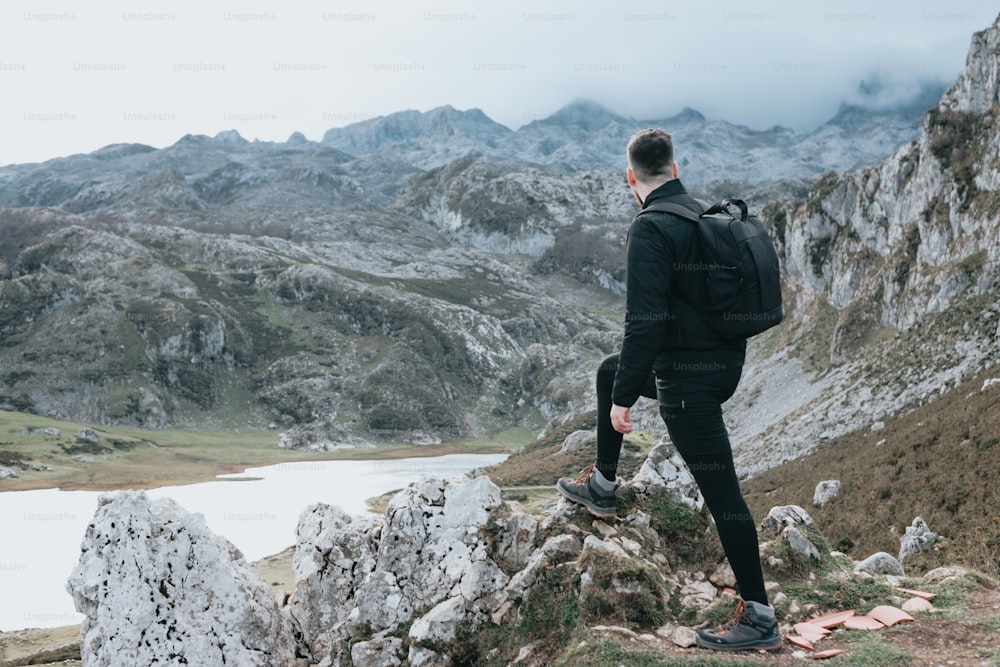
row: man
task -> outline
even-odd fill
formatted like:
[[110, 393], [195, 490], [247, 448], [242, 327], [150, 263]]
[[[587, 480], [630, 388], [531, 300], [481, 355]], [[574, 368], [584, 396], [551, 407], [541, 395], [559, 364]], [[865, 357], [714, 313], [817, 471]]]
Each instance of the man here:
[[[773, 649], [782, 646], [773, 608], [768, 604], [759, 557], [756, 526], [740, 490], [720, 405], [734, 394], [743, 368], [746, 339], [720, 337], [705, 322], [706, 301], [703, 266], [699, 256], [696, 224], [669, 213], [654, 211], [637, 217], [629, 230], [627, 243], [625, 332], [621, 352], [602, 361], [597, 373], [597, 455], [595, 464], [587, 467], [577, 479], [561, 478], [556, 487], [568, 499], [583, 505], [596, 517], [616, 516], [617, 467], [623, 436], [633, 430], [629, 411], [640, 395], [659, 399], [660, 411], [673, 444], [684, 459], [713, 515], [725, 553], [738, 582], [741, 600], [732, 620], [720, 628], [698, 632], [698, 644], [714, 649]], [[674, 202], [699, 213], [704, 209], [682, 186], [670, 135], [663, 130], [649, 129], [634, 134], [627, 146], [627, 179], [642, 209], [658, 202]]]

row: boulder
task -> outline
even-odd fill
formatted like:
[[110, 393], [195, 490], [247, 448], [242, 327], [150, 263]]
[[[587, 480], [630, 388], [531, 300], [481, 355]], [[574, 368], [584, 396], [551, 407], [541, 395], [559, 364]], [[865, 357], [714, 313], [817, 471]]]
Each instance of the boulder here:
[[201, 514], [190, 514], [169, 498], [152, 501], [140, 490], [101, 495], [98, 508], [84, 535], [80, 560], [66, 584], [78, 611], [83, 614], [81, 654], [83, 665], [220, 664], [259, 665], [296, 665], [296, 644], [289, 619], [282, 613], [267, 583], [254, 573], [234, 545], [209, 531]]
[[730, 588], [735, 588], [737, 584], [735, 575], [728, 561], [724, 561], [718, 565], [709, 578], [712, 583], [721, 588], [729, 587]]
[[901, 564], [895, 557], [885, 552], [879, 552], [870, 556], [859, 563], [854, 567], [854, 572], [875, 575], [881, 574], [888, 575], [904, 576], [905, 573]]
[[564, 453], [571, 452], [592, 445], [596, 445], [596, 436], [594, 430], [578, 430], [569, 434], [564, 440], [559, 452]]
[[74, 434], [79, 441], [91, 444], [97, 444], [99, 440], [99, 437], [93, 429], [89, 428], [83, 428]]
[[815, 489], [812, 502], [814, 506], [823, 507], [831, 500], [839, 495], [841, 488], [841, 484], [839, 480], [825, 480], [818, 483]]
[[704, 500], [693, 477], [688, 470], [684, 461], [672, 444], [661, 442], [652, 448], [646, 460], [629, 484], [637, 494], [644, 495], [659, 493], [665, 493], [674, 501], [685, 505], [697, 511], [701, 510], [704, 504]]
[[693, 629], [683, 626], [678, 626], [674, 630], [671, 638], [674, 644], [682, 648], [689, 648], [695, 646], [697, 642], [697, 634]]
[[906, 527], [904, 535], [900, 539], [900, 549], [898, 558], [900, 561], [931, 548], [939, 536], [930, 530], [927, 524], [920, 516], [914, 518], [910, 526]]
[[793, 526], [787, 526], [782, 533], [782, 537], [786, 541], [793, 552], [809, 559], [818, 561], [820, 558], [820, 552], [817, 546], [812, 543], [803, 533]]
[[933, 569], [926, 573], [923, 577], [926, 581], [933, 583], [947, 583], [961, 580], [969, 573], [965, 568], [952, 566], [947, 567], [940, 567]]
[[801, 507], [794, 505], [788, 505], [784, 506], [775, 506], [770, 510], [765, 518], [761, 521], [760, 526], [761, 533], [765, 535], [781, 535], [786, 527], [801, 525], [813, 525], [813, 521], [807, 512]]
[[392, 636], [408, 623], [411, 638], [410, 663], [436, 664], [431, 645], [437, 648], [455, 638], [457, 630], [485, 622], [506, 602], [509, 579], [493, 558], [496, 548], [491, 535], [505, 521], [519, 534], [503, 541], [505, 557], [512, 562], [527, 562], [527, 544], [533, 537], [533, 520], [519, 517], [500, 501], [500, 490], [487, 477], [462, 477], [450, 480], [429, 479], [402, 490], [391, 499], [384, 518], [358, 520], [336, 508], [320, 504], [310, 508], [302, 515], [297, 531], [294, 565], [297, 585], [288, 607], [315, 659], [339, 660], [354, 653], [351, 645], [359, 640], [368, 641], [361, 651], [371, 664], [378, 664], [380, 650], [390, 665], [400, 649], [395, 643], [371, 640], [376, 636]]

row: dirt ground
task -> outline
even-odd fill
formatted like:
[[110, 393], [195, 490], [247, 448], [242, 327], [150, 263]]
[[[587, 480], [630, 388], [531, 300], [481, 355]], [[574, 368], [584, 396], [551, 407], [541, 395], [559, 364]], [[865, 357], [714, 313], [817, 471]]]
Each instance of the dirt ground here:
[[[805, 651], [786, 642], [781, 649], [763, 652], [736, 652], [719, 657], [716, 663], [722, 665], [729, 659], [741, 665], [757, 663], [774, 667], [801, 666], [813, 653], [834, 649], [843, 649], [844, 653], [829, 660], [831, 666], [844, 663], [851, 655], [856, 661], [849, 664], [894, 667], [1000, 667], [1000, 590], [980, 588], [970, 593], [963, 606], [962, 620], [943, 616], [939, 613], [914, 614], [916, 621], [902, 623], [887, 629], [872, 632], [879, 637], [864, 636], [858, 631], [835, 630], [831, 636], [815, 644], [815, 651]], [[634, 640], [638, 644], [661, 651], [670, 665], [683, 665], [686, 659], [700, 663], [710, 653], [704, 649], [694, 648], [683, 649], [666, 640], [651, 642]], [[608, 636], [621, 639], [615, 632], [605, 632]]]
[[[912, 657], [884, 663], [901, 667], [934, 667], [940, 665], [951, 667], [988, 667], [1000, 665], [1000, 590], [982, 587], [970, 592], [963, 605], [962, 618], [944, 617], [932, 613], [916, 615], [916, 620], [877, 632], [882, 646], [894, 648]], [[19, 667], [23, 665], [46, 665], [52, 667], [74, 667], [80, 664], [78, 655], [79, 626], [68, 626], [63, 628], [22, 630], [0, 634], [0, 667]], [[803, 664], [803, 658], [813, 652], [797, 653], [802, 650], [787, 643], [780, 649], [768, 652], [740, 652], [731, 656], [732, 661], [745, 665], [756, 662], [774, 667], [789, 667]], [[875, 646], [855, 632], [836, 631], [833, 635], [817, 644], [815, 650], [844, 649], [845, 654], [830, 661], [831, 666], [844, 662], [844, 657], [863, 651], [877, 661]], [[670, 664], [683, 665], [688, 658], [693, 662], [705, 659], [709, 655], [707, 651], [697, 648], [683, 649], [666, 640], [651, 642], [635, 640], [645, 647], [658, 649]], [[884, 649], [884, 655], [891, 656], [895, 653]], [[606, 633], [617, 639], [622, 639], [613, 633]], [[861, 664], [878, 665], [875, 661]]]

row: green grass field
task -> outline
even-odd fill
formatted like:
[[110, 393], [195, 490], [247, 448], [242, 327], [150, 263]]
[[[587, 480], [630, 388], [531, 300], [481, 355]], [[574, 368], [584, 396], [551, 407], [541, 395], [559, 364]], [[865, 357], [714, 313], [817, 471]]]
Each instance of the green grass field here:
[[[329, 452], [307, 452], [278, 448], [279, 430], [197, 430], [175, 429], [153, 430], [65, 422], [29, 414], [0, 410], [0, 467], [12, 468], [19, 476], [0, 480], [0, 492], [48, 488], [107, 490], [126, 488], [148, 488], [208, 481], [220, 474], [239, 472], [248, 467], [298, 461], [383, 459], [463, 453], [499, 453], [515, 451], [532, 440], [528, 429], [514, 429], [493, 436], [421, 447], [400, 443], [388, 443], [369, 448], [352, 448]], [[99, 437], [97, 445], [80, 441], [74, 434], [84, 428], [91, 428]], [[89, 457], [94, 463], [74, 461], [73, 456]], [[43, 429], [59, 429], [59, 435], [47, 435]]]

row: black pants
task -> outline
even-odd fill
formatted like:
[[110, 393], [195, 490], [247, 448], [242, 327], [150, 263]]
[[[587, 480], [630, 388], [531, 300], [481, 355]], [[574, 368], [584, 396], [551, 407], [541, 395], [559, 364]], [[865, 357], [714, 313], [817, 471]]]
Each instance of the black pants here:
[[[715, 521], [723, 548], [737, 580], [742, 598], [768, 604], [760, 563], [756, 525], [741, 492], [733, 461], [731, 446], [722, 416], [721, 404], [731, 397], [739, 381], [741, 368], [721, 368], [715, 372], [669, 374], [659, 377], [651, 374], [641, 395], [659, 400], [660, 412], [672, 441], [695, 480]], [[615, 477], [623, 436], [612, 428], [610, 417], [611, 398], [618, 358], [616, 353], [602, 361], [597, 371], [597, 433], [598, 449], [596, 466], [609, 480]]]

